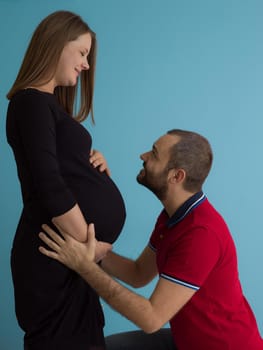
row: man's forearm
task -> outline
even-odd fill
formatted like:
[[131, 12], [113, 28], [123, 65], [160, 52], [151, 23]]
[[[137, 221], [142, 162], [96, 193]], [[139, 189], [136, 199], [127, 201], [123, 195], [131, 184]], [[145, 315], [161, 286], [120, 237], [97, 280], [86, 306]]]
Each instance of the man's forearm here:
[[132, 260], [125, 257], [123, 257], [113, 252], [108, 252], [107, 256], [102, 260], [101, 265], [104, 271], [105, 271], [112, 276], [113, 276], [126, 283], [133, 287], [139, 287], [140, 285], [139, 281], [140, 277], [137, 269], [136, 262]]
[[81, 274], [82, 278], [89, 283], [90, 286], [114, 309], [120, 313], [146, 332], [149, 333], [154, 332], [162, 326], [156, 318], [151, 302], [147, 299], [131, 291], [120, 284], [113, 279], [99, 267], [94, 263], [88, 263], [85, 274]]

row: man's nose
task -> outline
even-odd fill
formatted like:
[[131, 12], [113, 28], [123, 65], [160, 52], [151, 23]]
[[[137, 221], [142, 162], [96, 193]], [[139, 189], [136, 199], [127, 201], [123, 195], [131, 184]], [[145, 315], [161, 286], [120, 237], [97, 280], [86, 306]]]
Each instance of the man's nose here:
[[146, 160], [146, 157], [148, 152], [146, 152], [140, 155], [140, 159], [144, 161]]

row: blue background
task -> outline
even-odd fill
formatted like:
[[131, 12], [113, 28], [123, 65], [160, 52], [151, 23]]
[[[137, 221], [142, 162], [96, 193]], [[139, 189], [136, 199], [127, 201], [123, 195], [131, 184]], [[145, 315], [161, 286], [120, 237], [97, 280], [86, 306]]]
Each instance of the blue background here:
[[[263, 48], [262, 42], [263, 24], [263, 2], [259, 0], [161, 0], [44, 0], [0, 0], [0, 27], [1, 39], [0, 72], [0, 217], [1, 233], [0, 256], [0, 348], [4, 350], [22, 349], [22, 333], [17, 325], [14, 312], [13, 293], [9, 263], [10, 250], [21, 207], [21, 198], [14, 159], [5, 137], [5, 118], [7, 103], [5, 96], [15, 78], [29, 40], [37, 24], [47, 15], [55, 10], [66, 9], [81, 14], [97, 34], [99, 46], [96, 79], [95, 108], [96, 127], [88, 121], [84, 123], [94, 137], [94, 147], [104, 152], [112, 171], [112, 175], [124, 196], [128, 215], [124, 230], [114, 248], [120, 253], [135, 258], [146, 244], [161, 206], [154, 196], [144, 188], [137, 185], [135, 178], [141, 167], [139, 154], [149, 149], [155, 140], [171, 128], [183, 128], [200, 132], [210, 140], [214, 151], [214, 166], [204, 188], [210, 200], [225, 218], [232, 232], [238, 252], [240, 277], [244, 291], [256, 315], [261, 332], [263, 331], [263, 305], [261, 301], [263, 290], [262, 257], [262, 180], [263, 160], [262, 116]], [[132, 324], [103, 303], [106, 317], [105, 334], [136, 328]], [[153, 285], [138, 291], [145, 296], [150, 296]]]

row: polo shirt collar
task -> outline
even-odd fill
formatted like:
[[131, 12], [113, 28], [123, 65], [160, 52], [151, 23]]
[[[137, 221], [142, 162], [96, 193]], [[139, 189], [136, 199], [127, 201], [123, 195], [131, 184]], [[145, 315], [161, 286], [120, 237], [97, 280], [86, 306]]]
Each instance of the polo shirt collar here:
[[167, 227], [171, 227], [175, 225], [179, 222], [184, 219], [184, 217], [188, 215], [191, 211], [202, 203], [206, 198], [202, 191], [196, 193], [180, 206], [173, 215], [167, 222]]

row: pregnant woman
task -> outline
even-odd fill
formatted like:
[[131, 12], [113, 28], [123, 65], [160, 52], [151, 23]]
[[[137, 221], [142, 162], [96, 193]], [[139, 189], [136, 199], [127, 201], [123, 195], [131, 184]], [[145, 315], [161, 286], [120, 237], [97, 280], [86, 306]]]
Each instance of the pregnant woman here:
[[[38, 236], [42, 223], [52, 224], [50, 220], [81, 242], [87, 240], [87, 223], [94, 222], [98, 240], [113, 243], [121, 232], [125, 219], [125, 207], [120, 192], [110, 178], [106, 162], [100, 152], [92, 150], [92, 140], [88, 131], [80, 124], [90, 113], [93, 120], [93, 96], [96, 50], [96, 35], [77, 14], [66, 11], [58, 11], [45, 18], [38, 26], [34, 32], [15, 82], [7, 96], [10, 101], [7, 114], [7, 139], [13, 150], [23, 199], [23, 208], [12, 247], [11, 264], [15, 295], [15, 305], [18, 322], [24, 333], [24, 350], [105, 350], [103, 333], [104, 319], [98, 295], [74, 272], [40, 254], [38, 250], [40, 243]], [[77, 85], [81, 90], [77, 96]]]

